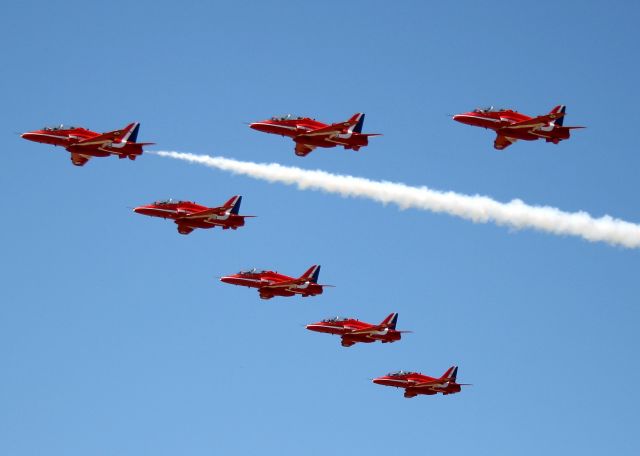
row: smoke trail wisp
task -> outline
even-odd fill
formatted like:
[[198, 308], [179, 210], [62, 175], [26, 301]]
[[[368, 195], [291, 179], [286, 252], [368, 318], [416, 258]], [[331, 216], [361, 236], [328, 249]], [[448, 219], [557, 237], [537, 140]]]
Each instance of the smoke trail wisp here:
[[629, 248], [640, 248], [640, 225], [606, 215], [597, 219], [584, 211], [569, 213], [550, 206], [531, 206], [517, 199], [504, 204], [486, 196], [470, 195], [432, 190], [427, 187], [414, 187], [399, 183], [372, 180], [345, 175], [338, 175], [318, 170], [308, 170], [271, 163], [267, 164], [240, 161], [227, 158], [157, 150], [155, 154], [202, 165], [262, 180], [296, 186], [302, 190], [318, 190], [343, 196], [365, 198], [385, 204], [392, 203], [403, 209], [411, 208], [449, 214], [478, 223], [494, 223], [518, 229], [530, 228], [558, 235], [569, 235], [581, 237], [592, 242], [604, 242]]

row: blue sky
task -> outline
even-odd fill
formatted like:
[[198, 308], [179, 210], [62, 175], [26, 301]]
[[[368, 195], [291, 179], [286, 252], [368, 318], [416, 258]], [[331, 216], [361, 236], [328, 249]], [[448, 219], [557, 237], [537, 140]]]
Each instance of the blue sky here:
[[[140, 140], [157, 142], [159, 148], [287, 164], [435, 188], [550, 205], [640, 222], [637, 139], [639, 8], [634, 2], [543, 2], [527, 8], [508, 2], [348, 2], [171, 3], [155, 2], [27, 2], [5, 4], [0, 20], [3, 160], [0, 187], [4, 195], [0, 303], [0, 454], [19, 455], [328, 454], [426, 452], [456, 455], [537, 455], [541, 453], [637, 454], [640, 448], [636, 435], [640, 372], [637, 362], [640, 253], [571, 238], [473, 223], [445, 216], [273, 185], [147, 154], [135, 162], [96, 158], [83, 168], [74, 168], [63, 150], [24, 141], [15, 134], [53, 123], [70, 123], [105, 132], [140, 120]], [[559, 103], [568, 105], [566, 124], [588, 126], [560, 145], [519, 142], [504, 152], [494, 151], [492, 133], [452, 122], [449, 115], [484, 105], [512, 107], [528, 114], [543, 114]], [[362, 151], [318, 150], [303, 160], [294, 155], [292, 141], [249, 130], [243, 123], [289, 112], [335, 122], [366, 111], [365, 131], [383, 133]], [[215, 205], [235, 194], [244, 195], [242, 213], [259, 215], [238, 232], [200, 231], [181, 237], [170, 222], [135, 215], [127, 208], [169, 196]], [[218, 283], [217, 276], [254, 266], [298, 275], [314, 262], [322, 264], [321, 282], [337, 285], [318, 298], [259, 300], [255, 291]], [[397, 344], [339, 347], [339, 339], [306, 331], [302, 325], [335, 314], [377, 321], [398, 310], [400, 328], [415, 331]], [[459, 380], [475, 384], [456, 396], [403, 399], [401, 391], [372, 384], [369, 379], [399, 368], [440, 375], [451, 363], [460, 365]]]

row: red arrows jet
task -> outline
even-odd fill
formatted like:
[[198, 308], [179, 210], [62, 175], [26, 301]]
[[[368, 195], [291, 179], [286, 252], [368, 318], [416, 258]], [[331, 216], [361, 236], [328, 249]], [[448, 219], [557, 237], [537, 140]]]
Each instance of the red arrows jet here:
[[347, 121], [331, 124], [326, 124], [307, 117], [294, 117], [290, 115], [275, 117], [267, 120], [251, 123], [249, 128], [268, 133], [291, 137], [296, 144], [295, 153], [299, 156], [306, 156], [317, 147], [329, 148], [339, 146], [357, 151], [361, 148], [368, 145], [368, 136], [378, 136], [378, 134], [363, 134], [362, 130], [365, 114], [357, 113]]
[[321, 285], [317, 283], [320, 270], [320, 265], [314, 265], [307, 270], [303, 275], [298, 278], [294, 278], [271, 271], [259, 271], [254, 269], [247, 271], [242, 271], [233, 275], [221, 277], [220, 280], [225, 283], [249, 287], [258, 289], [259, 293], [261, 299], [270, 299], [276, 296], [293, 296], [298, 293], [303, 297], [319, 295], [323, 293], [323, 288], [331, 285]]
[[238, 215], [239, 210], [242, 200], [241, 196], [236, 195], [227, 201], [223, 206], [211, 208], [187, 201], [176, 201], [172, 200], [158, 201], [152, 204], [134, 208], [134, 212], [149, 216], [167, 218], [172, 219], [177, 225], [178, 233], [185, 235], [190, 233], [196, 228], [212, 228], [218, 226], [224, 229], [231, 229], [235, 230], [239, 227], [244, 226], [244, 219], [252, 216]]
[[61, 146], [71, 153], [71, 162], [77, 166], [82, 166], [93, 157], [103, 157], [115, 155], [122, 159], [128, 157], [131, 161], [143, 153], [143, 146], [155, 143], [137, 143], [137, 139], [140, 123], [134, 122], [121, 130], [117, 130], [101, 134], [83, 128], [68, 126], [46, 127], [40, 130], [24, 133], [21, 137], [31, 141]]
[[396, 326], [398, 315], [397, 313], [392, 313], [384, 319], [381, 323], [376, 325], [363, 322], [350, 318], [341, 318], [337, 317], [323, 320], [319, 322], [307, 325], [305, 329], [341, 336], [341, 345], [345, 347], [349, 347], [359, 342], [366, 343], [371, 343], [378, 340], [384, 343], [391, 343], [401, 339], [401, 333], [405, 333], [410, 331], [397, 331]]
[[494, 142], [494, 149], [503, 150], [519, 139], [529, 141], [541, 139], [556, 144], [563, 140], [569, 139], [571, 130], [581, 128], [577, 126], [569, 127], [562, 126], [566, 110], [565, 105], [557, 105], [548, 114], [536, 117], [531, 117], [509, 109], [494, 109], [493, 107], [476, 110], [462, 114], [454, 115], [453, 120], [469, 125], [491, 129], [497, 132], [497, 136]]
[[439, 378], [430, 377], [419, 373], [413, 372], [400, 371], [388, 374], [384, 376], [373, 379], [373, 383], [387, 386], [400, 387], [405, 389], [404, 398], [411, 398], [420, 395], [434, 395], [438, 393], [445, 395], [457, 393], [461, 391], [461, 387], [469, 384], [457, 384], [456, 379], [458, 370], [458, 366], [452, 366]]

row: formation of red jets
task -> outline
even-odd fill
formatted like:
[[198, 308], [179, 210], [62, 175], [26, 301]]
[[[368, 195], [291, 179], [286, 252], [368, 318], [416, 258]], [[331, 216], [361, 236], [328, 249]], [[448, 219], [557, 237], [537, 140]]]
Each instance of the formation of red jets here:
[[[105, 157], [113, 155], [134, 160], [143, 153], [143, 147], [154, 143], [138, 142], [139, 122], [128, 124], [124, 129], [100, 133], [77, 127], [58, 126], [27, 132], [21, 135], [25, 140], [65, 147], [74, 166], [84, 166], [92, 157]], [[359, 112], [346, 121], [328, 124], [306, 117], [293, 117], [289, 115], [251, 123], [250, 128], [258, 131], [290, 137], [295, 143], [295, 155], [306, 156], [316, 148], [332, 148], [337, 146], [356, 151], [368, 145], [368, 137], [379, 135], [362, 133], [365, 115]], [[530, 141], [540, 139], [556, 144], [569, 138], [571, 130], [585, 127], [564, 127], [563, 122], [566, 111], [565, 106], [558, 105], [545, 115], [531, 117], [509, 109], [480, 109], [453, 116], [453, 120], [469, 125], [491, 129], [496, 132], [495, 149], [502, 150], [519, 140]], [[134, 213], [173, 220], [180, 234], [187, 235], [197, 228], [207, 229], [217, 227], [234, 230], [245, 225], [245, 218], [254, 217], [239, 214], [242, 197], [236, 194], [220, 207], [209, 207], [186, 201], [163, 200], [134, 208]], [[288, 297], [298, 295], [305, 297], [320, 295], [328, 285], [319, 284], [320, 265], [314, 265], [298, 278], [271, 271], [249, 270], [221, 277], [223, 283], [258, 289], [259, 298], [267, 300], [277, 296]], [[366, 323], [356, 319], [335, 317], [306, 325], [306, 330], [340, 336], [343, 348], [359, 343], [391, 343], [401, 340], [403, 333], [411, 332], [396, 330], [398, 313], [391, 313], [379, 324]], [[404, 389], [404, 397], [411, 398], [420, 395], [451, 394], [458, 393], [465, 384], [457, 383], [458, 366], [451, 366], [441, 377], [432, 377], [416, 372], [397, 371], [374, 379], [372, 383]]]

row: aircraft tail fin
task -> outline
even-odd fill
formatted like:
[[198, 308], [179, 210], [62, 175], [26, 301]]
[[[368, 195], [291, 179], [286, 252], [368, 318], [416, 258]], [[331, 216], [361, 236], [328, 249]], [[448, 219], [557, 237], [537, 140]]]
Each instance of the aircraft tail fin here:
[[138, 132], [139, 134], [140, 123], [135, 123], [135, 127], [132, 130], [128, 140], [130, 142], [137, 142]]
[[457, 375], [458, 371], [458, 367], [456, 366], [452, 366], [442, 375], [441, 379], [444, 380], [456, 382]]
[[237, 215], [239, 211], [242, 199], [242, 196], [238, 195], [236, 195], [229, 199], [222, 207], [228, 209], [231, 214], [233, 214]]
[[386, 317], [381, 323], [380, 326], [384, 326], [389, 328], [395, 330], [398, 318], [398, 313], [392, 313]]
[[350, 134], [352, 132], [361, 133], [362, 131], [365, 115], [364, 113], [356, 113], [347, 121], [353, 125], [349, 128], [349, 130]]
[[566, 106], [564, 105], [559, 105], [555, 107], [550, 111], [550, 114], [562, 114], [562, 116], [554, 121], [553, 124], [557, 126], [563, 126], [564, 119], [564, 115], [566, 112]]
[[126, 126], [122, 131], [122, 136], [120, 140], [122, 143], [127, 142], [136, 143], [140, 125], [138, 122], [134, 122]]
[[321, 265], [313, 265], [299, 278], [313, 283], [314, 283], [318, 282]]

